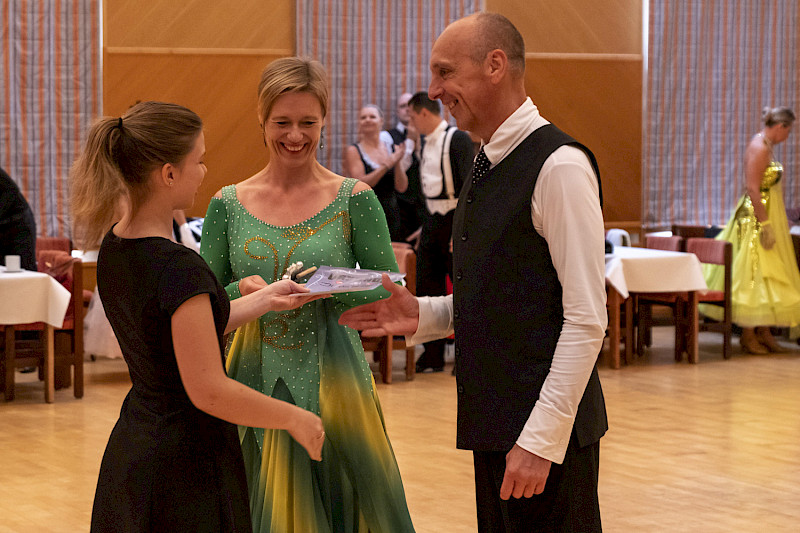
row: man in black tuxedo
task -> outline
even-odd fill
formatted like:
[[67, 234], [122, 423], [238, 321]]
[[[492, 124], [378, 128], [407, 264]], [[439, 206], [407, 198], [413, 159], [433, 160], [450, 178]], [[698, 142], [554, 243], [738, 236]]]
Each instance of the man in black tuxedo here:
[[[475, 154], [472, 141], [468, 133], [449, 125], [441, 116], [441, 103], [431, 100], [425, 92], [418, 92], [409, 101], [411, 118], [410, 123], [425, 139], [419, 166], [419, 178], [425, 210], [417, 253], [417, 265], [416, 294], [422, 296], [439, 296], [447, 294], [446, 279], [448, 275], [452, 278], [452, 225], [459, 192], [471, 174]], [[416, 372], [420, 373], [430, 369], [434, 372], [441, 371], [444, 366], [445, 339], [438, 339], [424, 343], [425, 349], [416, 362]]]
[[384, 285], [392, 294], [389, 299], [350, 309], [339, 320], [374, 337], [391, 332], [411, 334], [408, 342], [423, 342], [455, 332], [458, 406], [457, 447], [473, 451], [479, 531], [486, 532], [601, 531], [598, 497], [599, 441], [607, 429], [605, 406], [596, 367], [607, 321], [604, 276], [604, 240], [599, 173], [592, 152], [545, 120], [525, 92], [525, 54], [523, 38], [509, 20], [496, 13], [478, 13], [449, 24], [434, 44], [430, 62], [432, 77], [428, 96], [441, 100], [456, 119], [459, 128], [477, 134], [483, 141], [471, 179], [461, 191], [453, 223], [454, 292], [453, 296], [417, 298], [384, 277]]

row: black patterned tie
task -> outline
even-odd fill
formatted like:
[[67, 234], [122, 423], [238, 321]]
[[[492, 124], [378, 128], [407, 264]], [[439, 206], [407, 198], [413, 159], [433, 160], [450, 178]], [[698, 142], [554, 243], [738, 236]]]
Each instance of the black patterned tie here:
[[475, 159], [473, 170], [473, 176], [472, 181], [474, 185], [479, 179], [483, 178], [490, 168], [491, 164], [486, 155], [483, 148], [482, 146]]

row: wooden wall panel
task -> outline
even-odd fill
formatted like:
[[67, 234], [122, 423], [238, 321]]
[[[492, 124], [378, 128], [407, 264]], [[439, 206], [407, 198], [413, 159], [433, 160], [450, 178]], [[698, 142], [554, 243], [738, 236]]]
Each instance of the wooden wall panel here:
[[184, 48], [294, 49], [294, 0], [238, 0], [234, 2], [214, 0], [105, 0], [104, 21], [104, 47]]
[[638, 55], [642, 53], [642, 0], [557, 0], [487, 0], [487, 10], [504, 14], [517, 26], [525, 41], [527, 53], [582, 53], [605, 54], [631, 54]]
[[258, 80], [263, 67], [278, 57], [262, 56], [154, 55], [123, 55], [110, 56], [104, 68], [104, 83], [106, 98], [104, 105], [106, 115], [118, 116], [137, 101], [160, 100], [185, 105], [200, 115], [204, 122], [205, 129], [208, 173], [200, 189], [195, 205], [188, 213], [194, 216], [204, 216], [210, 197], [222, 186], [247, 178], [266, 164], [267, 154], [260, 133], [256, 111], [256, 96]]
[[640, 226], [642, 207], [641, 185], [642, 167], [642, 103], [643, 99], [642, 0], [563, 0], [556, 2], [545, 0], [486, 0], [486, 10], [504, 14], [517, 26], [526, 43], [526, 90], [546, 118], [587, 145], [598, 158], [604, 189], [604, 215], [607, 223], [627, 228]]
[[117, 116], [135, 102], [145, 100], [161, 100], [185, 105], [199, 114], [204, 121], [206, 140], [208, 173], [200, 189], [195, 204], [188, 215], [203, 216], [210, 198], [221, 186], [246, 179], [266, 164], [267, 154], [259, 130], [256, 112], [256, 88], [261, 71], [273, 59], [294, 54], [294, 0], [238, 0], [234, 2], [219, 2], [215, 0], [147, 0], [134, 2], [123, 0], [105, 0], [104, 9], [103, 78], [104, 114]]
[[526, 63], [526, 83], [527, 91], [543, 116], [590, 148], [596, 156], [601, 173], [604, 196], [604, 216], [607, 221], [639, 221], [641, 216], [641, 173], [642, 161], [641, 130], [642, 118], [641, 95], [641, 63], [629, 61], [600, 61], [588, 60], [529, 59]]

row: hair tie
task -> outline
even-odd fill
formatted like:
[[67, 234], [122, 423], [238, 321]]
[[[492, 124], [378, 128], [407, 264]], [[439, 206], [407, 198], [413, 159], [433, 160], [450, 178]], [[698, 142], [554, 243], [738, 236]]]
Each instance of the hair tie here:
[[115, 126], [121, 129], [123, 128], [123, 121], [122, 117], [119, 117], [118, 122], [119, 123]]

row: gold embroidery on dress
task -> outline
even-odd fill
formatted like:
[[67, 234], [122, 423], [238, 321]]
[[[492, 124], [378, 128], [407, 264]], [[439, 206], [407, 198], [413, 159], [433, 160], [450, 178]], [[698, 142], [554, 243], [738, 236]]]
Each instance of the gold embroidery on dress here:
[[[280, 236], [294, 242], [287, 255], [282, 271], [278, 270], [279, 257], [277, 249], [272, 243], [260, 236], [252, 237], [245, 242], [244, 251], [246, 256], [258, 260], [266, 260], [271, 258], [264, 256], [260, 256], [250, 253], [249, 246], [252, 242], [257, 241], [264, 243], [269, 247], [273, 254], [274, 263], [273, 282], [278, 281], [286, 271], [290, 263], [291, 258], [296, 248], [303, 242], [320, 231], [324, 227], [340, 218], [342, 219], [342, 227], [345, 240], [350, 243], [351, 237], [351, 231], [350, 220], [347, 212], [341, 211], [315, 228], [303, 226], [288, 228]], [[278, 313], [276, 317], [263, 325], [261, 335], [265, 343], [277, 349], [292, 350], [300, 349], [304, 345], [303, 341], [293, 345], [283, 346], [278, 344], [278, 340], [286, 335], [289, 329], [288, 320], [297, 318], [300, 314], [300, 308], [286, 313]], [[267, 335], [266, 330], [274, 325], [279, 325], [280, 332], [275, 335]]]
[[[751, 289], [755, 286], [756, 276], [759, 270], [759, 255], [757, 251], [760, 230], [761, 226], [755, 215], [753, 204], [749, 195], [745, 194], [742, 204], [734, 215], [737, 221], [737, 240], [740, 247], [746, 247], [751, 259], [752, 269], [750, 281]], [[766, 210], [769, 211], [770, 193], [771, 188], [781, 180], [783, 168], [780, 162], [772, 161], [765, 170], [760, 185], [760, 196], [759, 200]], [[749, 233], [750, 237], [748, 242], [743, 242], [744, 236]]]

